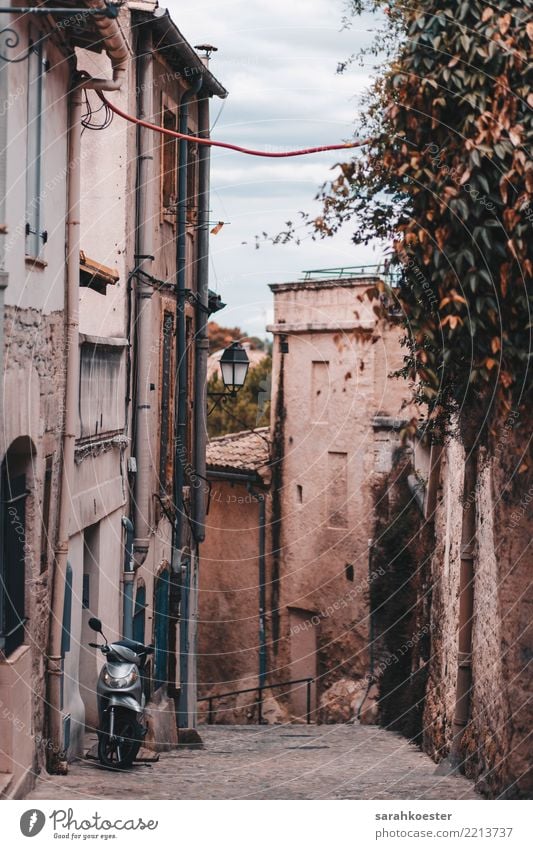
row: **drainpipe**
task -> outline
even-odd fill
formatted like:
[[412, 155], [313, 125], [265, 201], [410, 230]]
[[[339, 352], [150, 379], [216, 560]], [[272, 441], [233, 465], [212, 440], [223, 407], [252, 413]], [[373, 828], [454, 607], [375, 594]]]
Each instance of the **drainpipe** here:
[[[113, 76], [112, 80], [106, 79], [92, 79], [89, 88], [102, 91], [111, 91], [120, 90], [126, 74], [129, 54], [118, 20], [119, 19], [94, 16], [92, 20], [101, 37], [99, 42], [112, 62]], [[93, 9], [106, 9], [106, 3], [102, 0], [85, 0], [85, 5]]]
[[[172, 564], [174, 573], [181, 573], [180, 623], [180, 689], [178, 719], [180, 727], [190, 727], [190, 686], [192, 677], [190, 636], [193, 615], [189, 610], [189, 598], [191, 590], [191, 566], [181, 569], [181, 550], [184, 545], [184, 521], [183, 490], [187, 457], [187, 421], [188, 365], [185, 310], [186, 286], [187, 169], [188, 142], [182, 138], [179, 142], [179, 170], [177, 212], [176, 257], [177, 287], [176, 312], [176, 355], [178, 386], [176, 417], [176, 440], [174, 460], [174, 488], [175, 520], [173, 532], [173, 553]], [[180, 102], [179, 119], [179, 132], [186, 134], [188, 129], [188, 105], [200, 90], [203, 80], [201, 74], [183, 95]]]
[[[194, 457], [193, 464], [196, 475], [192, 495], [193, 532], [197, 543], [203, 542], [205, 538], [206, 499], [205, 495], [206, 475], [207, 413], [207, 363], [209, 351], [208, 330], [208, 320], [209, 246], [210, 161], [210, 147], [206, 145], [199, 145], [199, 194], [197, 264], [197, 293], [195, 359], [194, 428]], [[198, 101], [199, 127], [198, 135], [203, 138], [209, 138], [209, 100], [207, 96]]]
[[135, 570], [134, 566], [133, 553], [134, 527], [129, 517], [123, 516], [121, 521], [124, 528], [126, 536], [124, 552], [123, 583], [123, 637], [127, 639], [133, 639], [133, 595]]
[[[80, 232], [82, 89], [99, 87], [101, 91], [119, 89], [126, 72], [128, 53], [118, 22], [95, 18], [95, 23], [102, 33], [103, 46], [112, 61], [113, 80], [92, 80], [82, 73], [74, 76], [69, 98], [67, 212], [66, 231], [66, 291], [65, 295], [66, 361], [64, 426], [62, 441], [62, 458], [57, 538], [53, 569], [47, 666], [48, 678], [49, 732], [48, 767], [51, 772], [66, 773], [67, 766], [62, 737], [62, 632], [69, 538], [72, 490], [74, 481], [75, 463], [74, 459], [79, 395], [79, 278]], [[93, 7], [104, 8], [103, 0], [88, 0]]]
[[459, 585], [459, 608], [458, 647], [455, 708], [450, 754], [437, 768], [437, 774], [447, 774], [458, 771], [464, 762], [461, 751], [462, 738], [470, 717], [470, 698], [472, 683], [472, 634], [474, 607], [474, 562], [476, 535], [476, 488], [477, 458], [475, 449], [469, 446], [465, 453], [461, 539], [461, 555]]
[[[151, 300], [153, 292], [144, 275], [140, 273], [136, 280], [136, 375], [134, 440], [136, 465], [134, 492], [134, 523], [135, 533], [133, 547], [135, 567], [143, 565], [148, 553], [151, 530], [151, 497], [153, 476], [151, 444], [151, 388], [152, 309]], [[153, 254], [153, 212], [151, 205], [154, 182], [154, 134], [147, 129], [138, 126], [137, 136], [136, 233], [135, 265], [138, 270], [150, 275], [152, 270]], [[151, 32], [141, 29], [137, 58], [138, 112], [140, 117], [151, 120], [153, 116], [153, 60]]]
[[[7, 109], [0, 120], [0, 382], [0, 412], [1, 434], [5, 432], [3, 411], [4, 407], [4, 292], [8, 284], [8, 274], [5, 268], [5, 238], [7, 234], [6, 209], [6, 169], [7, 147]], [[0, 103], [7, 104], [8, 65], [0, 59]], [[0, 447], [0, 461], [2, 460], [4, 451], [7, 446], [2, 445]]]
[[265, 546], [266, 512], [266, 501], [264, 493], [257, 492], [249, 482], [247, 487], [250, 494], [257, 498], [259, 505], [259, 532], [258, 545], [259, 549], [258, 562], [259, 604], [259, 684], [262, 688], [266, 685], [267, 667], [266, 626], [266, 569]]
[[74, 456], [76, 434], [79, 386], [79, 268], [80, 246], [81, 134], [82, 89], [76, 85], [71, 91], [69, 100], [67, 228], [66, 293], [66, 376], [65, 405], [58, 529], [53, 578], [48, 659], [49, 734], [51, 745], [49, 749], [49, 768], [51, 772], [67, 772], [66, 759], [63, 750], [61, 701], [62, 679], [62, 662], [61, 653], [64, 594], [67, 566], [72, 489], [75, 469]]
[[265, 547], [266, 511], [266, 502], [264, 494], [257, 494], [259, 501], [259, 556], [258, 560], [259, 574], [259, 682], [260, 686], [266, 686], [267, 668], [266, 624], [266, 570]]

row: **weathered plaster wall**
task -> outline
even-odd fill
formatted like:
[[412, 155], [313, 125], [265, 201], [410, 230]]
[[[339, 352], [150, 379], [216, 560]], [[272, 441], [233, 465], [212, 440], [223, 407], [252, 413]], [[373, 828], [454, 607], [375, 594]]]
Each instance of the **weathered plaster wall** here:
[[[259, 503], [248, 491], [245, 484], [213, 479], [207, 525], [206, 541], [200, 548], [200, 601], [198, 675], [200, 696], [254, 686], [258, 679], [259, 608], [258, 567], [259, 543]], [[235, 713], [234, 706], [251, 705], [254, 701], [254, 694], [249, 694], [239, 699], [235, 697], [214, 702], [217, 722], [240, 721], [245, 723], [252, 708], [243, 707]], [[205, 715], [206, 703], [199, 703], [200, 714]]]

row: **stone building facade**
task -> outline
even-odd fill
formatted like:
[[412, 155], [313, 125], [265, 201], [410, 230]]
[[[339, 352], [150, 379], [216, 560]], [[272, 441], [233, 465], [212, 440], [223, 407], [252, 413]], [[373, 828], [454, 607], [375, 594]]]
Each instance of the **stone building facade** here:
[[[33, 771], [46, 761], [45, 704], [46, 688], [43, 646], [47, 645], [50, 601], [50, 576], [56, 527], [65, 385], [65, 239], [69, 68], [65, 49], [57, 39], [40, 41], [50, 30], [49, 24], [11, 16], [8, 23], [3, 16], [3, 25], [10, 26], [16, 47], [7, 58], [29, 57], [19, 62], [0, 62], [1, 115], [0, 170], [1, 222], [0, 243], [2, 373], [0, 444], [1, 479], [0, 556], [0, 796], [20, 796], [31, 784]], [[37, 97], [41, 91], [55, 108], [42, 112]]]
[[[262, 680], [257, 633], [257, 585], [254, 566], [258, 556], [257, 534], [242, 532], [257, 526], [258, 504], [246, 502], [247, 480], [238, 480], [244, 469], [241, 449], [250, 469], [265, 463], [265, 443], [250, 432], [212, 440], [209, 448], [210, 470], [218, 475], [214, 489], [225, 504], [238, 492], [242, 503], [232, 503], [229, 528], [213, 497], [206, 541], [202, 549], [209, 557], [202, 574], [200, 635], [203, 696], [256, 686], [260, 680], [271, 688], [264, 693], [263, 718], [268, 722], [308, 718], [327, 722], [344, 721], [355, 716], [366, 686], [368, 631], [369, 543], [373, 529], [373, 488], [376, 476], [390, 470], [403, 419], [404, 385], [389, 376], [402, 362], [399, 327], [378, 320], [364, 291], [378, 282], [374, 277], [327, 279], [274, 285], [273, 364], [269, 470], [266, 506], [265, 654]], [[213, 701], [215, 721], [258, 721], [257, 695], [253, 693]], [[309, 705], [306, 679], [312, 679]], [[288, 685], [283, 682], [302, 679], [302, 684]], [[231, 445], [235, 453], [233, 459], [226, 457]], [[204, 717], [207, 703], [200, 703]]]
[[[111, 89], [107, 96], [133, 118], [141, 115], [162, 128], [177, 130], [183, 120], [190, 135], [209, 132], [209, 98], [227, 93], [158, 3], [141, 0], [122, 5], [118, 20], [99, 30], [103, 17], [80, 13], [74, 23], [58, 2], [53, 23], [46, 16], [11, 15], [19, 61], [0, 65], [0, 212], [0, 281], [3, 373], [1, 446], [2, 476], [0, 639], [0, 796], [22, 796], [41, 768], [68, 769], [68, 761], [82, 753], [84, 731], [97, 723], [95, 686], [102, 659], [87, 644], [95, 639], [87, 624], [91, 615], [101, 618], [107, 638], [131, 636], [156, 646], [145, 684], [149, 703], [149, 744], [158, 748], [176, 744], [178, 719], [182, 726], [195, 725], [196, 584], [205, 484], [201, 470], [207, 351], [201, 330], [207, 319], [208, 156], [193, 142], [178, 150], [178, 141], [116, 117], [112, 127], [100, 125], [98, 88]], [[178, 394], [183, 402], [178, 435], [175, 411]], [[196, 480], [204, 487], [198, 499], [191, 490]], [[131, 610], [125, 603], [127, 586], [133, 589]], [[93, 10], [101, 0], [86, 0]]]
[[[369, 547], [373, 529], [373, 487], [376, 473], [390, 469], [405, 411], [406, 387], [391, 374], [403, 363], [399, 326], [378, 320], [365, 291], [379, 282], [375, 277], [338, 278], [271, 285], [274, 296], [273, 350], [271, 543], [269, 611], [269, 670], [273, 681], [312, 677], [315, 682], [312, 698], [312, 718], [327, 722], [344, 721], [355, 716], [363, 694], [368, 663], [369, 621], [368, 611]], [[291, 714], [301, 718], [305, 709], [304, 687], [293, 687], [288, 700]]]
[[[123, 581], [133, 580], [133, 637], [155, 645], [155, 658], [149, 660], [146, 674], [150, 721], [148, 743], [160, 749], [177, 744], [176, 714], [181, 710], [183, 726], [194, 725], [196, 704], [194, 656], [195, 617], [180, 618], [182, 569], [189, 568], [194, 586], [198, 569], [198, 549], [187, 516], [191, 514], [190, 491], [194, 469], [198, 319], [204, 308], [198, 301], [199, 235], [199, 145], [185, 144], [187, 170], [183, 246], [178, 248], [180, 170], [185, 168], [178, 142], [115, 117], [108, 131], [83, 133], [82, 247], [88, 268], [107, 269], [109, 283], [103, 293], [88, 285], [80, 294], [80, 325], [89, 381], [102, 368], [102, 383], [106, 389], [100, 405], [111, 421], [103, 433], [92, 403], [86, 404], [78, 443], [76, 495], [71, 542], [79, 592], [85, 582], [85, 599], [76, 626], [80, 646], [77, 657], [72, 657], [73, 700], [77, 702], [81, 726], [96, 719], [96, 702], [93, 683], [102, 659], [89, 647], [88, 617], [99, 616], [110, 635], [123, 633]], [[176, 131], [185, 113], [188, 133], [197, 136], [211, 97], [227, 94], [167, 14], [156, 2], [129, 2], [121, 15], [121, 26], [132, 52], [125, 86], [109, 96], [124, 112]], [[186, 443], [179, 461], [183, 468], [183, 498], [176, 510], [173, 487], [176, 473], [176, 407], [180, 384], [185, 384]], [[78, 52], [78, 65], [95, 78], [105, 74], [105, 57], [87, 50]], [[177, 338], [184, 336], [186, 375], [178, 375]], [[127, 552], [124, 520], [132, 522], [133, 544]], [[128, 557], [133, 564], [133, 576], [124, 575]], [[144, 237], [140, 237], [139, 217], [145, 219]], [[177, 295], [180, 272], [185, 294]], [[93, 108], [99, 105], [95, 94], [88, 93]], [[144, 200], [139, 199], [139, 179], [144, 187]], [[188, 685], [192, 693], [179, 708]], [[175, 562], [178, 550], [183, 552], [183, 563]], [[137, 177], [142, 162], [151, 164]]]

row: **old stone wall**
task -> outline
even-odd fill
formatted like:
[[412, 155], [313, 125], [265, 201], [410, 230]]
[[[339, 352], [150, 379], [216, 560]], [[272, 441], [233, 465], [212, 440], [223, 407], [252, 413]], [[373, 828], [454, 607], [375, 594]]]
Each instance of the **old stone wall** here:
[[[5, 323], [5, 399], [3, 433], [5, 451], [14, 443], [25, 453], [29, 450], [26, 476], [28, 495], [25, 505], [25, 526], [22, 530], [26, 557], [26, 592], [27, 642], [31, 651], [31, 682], [26, 682], [31, 688], [31, 722], [29, 727], [25, 720], [15, 726], [17, 734], [26, 739], [28, 735], [34, 739], [36, 764], [42, 766], [46, 758], [45, 697], [45, 661], [48, 638], [50, 599], [50, 575], [59, 498], [61, 437], [62, 431], [65, 369], [64, 364], [64, 321], [62, 311], [44, 315], [38, 310], [7, 307]], [[43, 526], [43, 503], [47, 457], [49, 465], [50, 507], [47, 528]], [[41, 542], [44, 533], [46, 542]]]
[[[532, 603], [529, 506], [533, 498], [533, 483], [525, 462], [527, 447], [526, 434], [531, 432], [531, 423], [513, 416], [503, 423], [488, 452], [480, 448], [475, 497], [477, 514], [472, 655], [471, 719], [463, 738], [467, 774], [477, 779], [479, 790], [492, 797], [529, 797], [532, 791], [530, 730], [532, 713], [529, 696], [530, 679]], [[451, 741], [457, 661], [458, 596], [459, 581], [463, 460], [461, 447], [452, 441], [447, 447], [441, 474], [441, 490], [436, 518], [436, 548], [433, 561], [432, 654], [425, 709], [425, 749], [437, 759], [447, 755]]]

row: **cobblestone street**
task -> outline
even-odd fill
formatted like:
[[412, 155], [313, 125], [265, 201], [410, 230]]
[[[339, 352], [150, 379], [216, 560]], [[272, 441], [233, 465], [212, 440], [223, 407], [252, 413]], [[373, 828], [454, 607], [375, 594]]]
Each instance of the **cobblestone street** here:
[[149, 765], [140, 764], [124, 774], [104, 771], [95, 761], [79, 760], [71, 765], [68, 777], [41, 777], [29, 799], [113, 799], [127, 797], [145, 799], [477, 799], [473, 784], [463, 777], [443, 777], [435, 775], [435, 763], [400, 736], [372, 726], [345, 725], [301, 726], [280, 726], [203, 726], [200, 730], [205, 746], [203, 750], [181, 750], [161, 754], [159, 762]]

